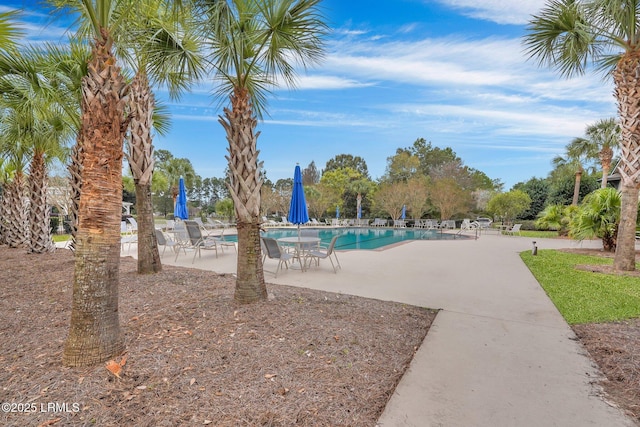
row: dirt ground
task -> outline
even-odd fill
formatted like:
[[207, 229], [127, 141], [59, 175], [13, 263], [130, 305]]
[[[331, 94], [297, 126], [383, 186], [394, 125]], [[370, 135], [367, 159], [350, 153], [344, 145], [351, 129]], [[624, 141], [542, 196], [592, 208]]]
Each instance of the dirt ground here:
[[[49, 255], [27, 255], [23, 250], [0, 248], [0, 269], [3, 277], [0, 305], [0, 403], [10, 403], [0, 411], [1, 426], [173, 426], [177, 425], [246, 426], [373, 426], [437, 314], [433, 311], [410, 306], [338, 294], [268, 284], [269, 301], [244, 307], [233, 302], [234, 278], [200, 270], [167, 267], [158, 275], [138, 276], [134, 259], [122, 259], [120, 281], [120, 318], [127, 346], [121, 373], [119, 379], [103, 365], [90, 368], [69, 368], [61, 365], [62, 351], [70, 316], [73, 258], [65, 249]], [[607, 378], [601, 385], [610, 404], [621, 407], [640, 423], [640, 318], [621, 323], [574, 325], [575, 332]]]
[[211, 272], [165, 266], [161, 274], [139, 276], [133, 258], [122, 258], [119, 290], [121, 323], [127, 346], [127, 353], [113, 361], [123, 365], [119, 379], [102, 364], [91, 368], [69, 368], [61, 365], [63, 347], [69, 325], [72, 289], [73, 257], [67, 249], [44, 255], [27, 255], [24, 250], [0, 248], [1, 293], [0, 306], [0, 404], [0, 425], [5, 426], [225, 426], [374, 426], [436, 315], [434, 311], [401, 304], [284, 286], [268, 285], [270, 301], [242, 306], [233, 301], [234, 279], [230, 276], [219, 276]]

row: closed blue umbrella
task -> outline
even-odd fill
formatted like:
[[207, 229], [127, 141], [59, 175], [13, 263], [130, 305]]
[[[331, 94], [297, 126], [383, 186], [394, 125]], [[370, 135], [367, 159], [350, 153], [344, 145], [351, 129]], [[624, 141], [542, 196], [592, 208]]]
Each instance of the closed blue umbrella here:
[[357, 219], [361, 219], [362, 215], [362, 207], [360, 204], [357, 208]]
[[406, 217], [406, 205], [403, 205], [401, 215], [401, 219], [403, 219], [403, 221]]
[[187, 203], [186, 190], [183, 177], [180, 177], [179, 182], [179, 190], [178, 195], [174, 209], [174, 217], [179, 218], [185, 220], [189, 218], [187, 207]]
[[303, 188], [301, 171], [299, 165], [296, 165], [294, 173], [294, 179], [290, 207], [287, 219], [290, 222], [298, 225], [298, 233], [300, 230], [300, 224], [303, 224], [309, 221], [307, 207]]
[[338, 205], [336, 208], [336, 218], [337, 220], [340, 216], [340, 210]]

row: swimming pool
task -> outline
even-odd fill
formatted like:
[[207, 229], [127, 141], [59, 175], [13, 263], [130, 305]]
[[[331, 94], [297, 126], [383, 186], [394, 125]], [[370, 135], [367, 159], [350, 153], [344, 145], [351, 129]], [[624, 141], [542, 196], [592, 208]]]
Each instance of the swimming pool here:
[[[442, 240], [465, 239], [469, 236], [456, 235], [455, 233], [446, 233], [439, 230], [417, 229], [400, 229], [378, 228], [355, 227], [343, 228], [314, 228], [304, 227], [303, 230], [314, 230], [318, 231], [318, 236], [323, 244], [328, 244], [335, 235], [339, 236], [334, 247], [338, 250], [373, 250], [407, 240]], [[267, 229], [264, 235], [268, 237], [279, 238], [297, 236], [298, 232], [296, 228], [286, 228], [279, 229]]]

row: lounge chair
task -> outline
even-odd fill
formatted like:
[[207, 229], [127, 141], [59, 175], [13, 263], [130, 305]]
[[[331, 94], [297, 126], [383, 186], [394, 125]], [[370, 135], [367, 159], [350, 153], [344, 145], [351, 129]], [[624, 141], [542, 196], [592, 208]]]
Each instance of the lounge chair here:
[[162, 231], [158, 229], [155, 229], [156, 240], [159, 248], [161, 245], [163, 249], [161, 256], [163, 255], [167, 247], [171, 247], [172, 251], [179, 251], [180, 247], [179, 243], [168, 237], [164, 235]]
[[275, 277], [277, 277], [277, 274], [283, 263], [288, 270], [288, 262], [293, 258], [293, 254], [285, 252], [279, 245], [277, 241], [273, 238], [261, 237], [261, 240], [267, 257], [271, 259], [278, 259], [278, 264], [277, 268], [275, 272]]
[[131, 228], [127, 226], [127, 221], [121, 221], [121, 251], [124, 250], [124, 246], [128, 244], [127, 252], [129, 252], [132, 243], [137, 243], [137, 235], [132, 232]]
[[476, 229], [479, 228], [479, 223], [475, 221], [471, 222], [470, 219], [466, 218], [462, 221], [460, 229], [464, 231]]
[[[337, 274], [337, 268], [335, 267], [341, 268], [337, 255], [334, 249], [336, 241], [339, 236], [337, 235], [332, 238], [332, 239], [328, 246], [325, 250], [320, 249], [312, 250], [307, 253], [307, 256], [316, 261], [316, 265], [320, 265], [319, 264], [320, 259], [329, 259], [331, 263], [335, 273]], [[332, 255], [335, 260], [336, 264], [333, 262]]]
[[514, 224], [512, 227], [504, 231], [504, 234], [509, 235], [515, 236], [517, 233], [517, 235], [521, 235], [520, 229], [521, 229], [522, 224]]
[[281, 225], [287, 226], [291, 226], [294, 225], [293, 223], [289, 222], [286, 216], [283, 216], [281, 217], [282, 221]]
[[275, 227], [279, 226], [279, 223], [273, 220], [268, 219], [266, 216], [262, 216], [262, 225], [265, 227]]
[[194, 263], [196, 255], [201, 256], [201, 249], [210, 250], [215, 250], [217, 259], [218, 255], [218, 243], [215, 239], [211, 239], [203, 236], [200, 226], [196, 221], [187, 220], [184, 221], [189, 239], [187, 243], [183, 248], [187, 248], [194, 249], [194, 257], [191, 263]]
[[220, 234], [215, 236], [211, 235], [208, 237], [211, 239], [215, 239], [218, 244], [223, 252], [224, 254], [224, 247], [233, 247], [234, 250], [237, 254], [237, 250], [236, 243], [232, 241], [226, 240], [225, 236], [224, 235], [225, 228], [222, 228]]
[[399, 220], [394, 220], [394, 228], [406, 228], [406, 221], [401, 219], [397, 219]]
[[138, 225], [136, 220], [132, 217], [127, 218], [127, 220], [129, 223], [129, 228], [132, 234], [133, 233], [137, 233], [138, 229]]

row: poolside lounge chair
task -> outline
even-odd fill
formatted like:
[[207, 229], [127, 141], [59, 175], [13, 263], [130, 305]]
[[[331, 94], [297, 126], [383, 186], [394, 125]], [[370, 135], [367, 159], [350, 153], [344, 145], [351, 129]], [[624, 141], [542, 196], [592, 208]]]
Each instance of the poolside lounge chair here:
[[[337, 235], [332, 238], [332, 239], [328, 246], [325, 250], [320, 249], [312, 250], [308, 252], [307, 256], [311, 257], [311, 259], [316, 261], [316, 265], [319, 265], [319, 259], [329, 259], [331, 263], [335, 273], [337, 274], [337, 268], [335, 267], [341, 268], [337, 255], [334, 249], [336, 241], [339, 236]], [[335, 260], [336, 264], [333, 262], [332, 255]]]
[[124, 245], [128, 245], [127, 251], [130, 251], [131, 243], [137, 243], [137, 235], [132, 232], [131, 228], [127, 226], [127, 221], [121, 221], [121, 251], [124, 250]]
[[237, 254], [237, 250], [236, 243], [232, 241], [226, 240], [224, 234], [225, 228], [222, 228], [220, 234], [215, 236], [211, 235], [208, 237], [211, 239], [215, 239], [223, 252], [224, 254], [224, 247], [233, 247], [234, 250]]
[[137, 221], [132, 217], [130, 217], [126, 219], [129, 223], [129, 228], [132, 233], [137, 233], [138, 229], [138, 226]]
[[515, 236], [516, 234], [521, 235], [520, 229], [521, 229], [522, 224], [514, 224], [512, 227], [504, 231], [504, 234], [509, 235]]
[[470, 219], [466, 218], [462, 221], [460, 229], [464, 231], [469, 230], [477, 229], [480, 225], [475, 221], [471, 222]]
[[194, 249], [194, 257], [191, 263], [194, 263], [196, 255], [201, 256], [201, 249], [210, 250], [215, 250], [217, 259], [218, 255], [218, 243], [215, 239], [211, 239], [203, 236], [201, 229], [196, 221], [185, 220], [187, 221], [184, 221], [189, 239], [183, 247], [186, 248]]
[[273, 220], [268, 219], [266, 216], [263, 216], [262, 219], [262, 225], [266, 227], [275, 227], [279, 226], [279, 223]]
[[288, 262], [293, 258], [293, 254], [285, 252], [283, 249], [281, 249], [277, 241], [273, 238], [261, 237], [262, 246], [265, 251], [266, 257], [278, 260], [278, 264], [277, 268], [275, 272], [275, 277], [277, 277], [277, 274], [283, 263], [288, 270]]
[[162, 246], [163, 250], [161, 256], [163, 255], [167, 247], [171, 247], [172, 251], [179, 251], [180, 247], [179, 243], [168, 237], [159, 229], [155, 229], [156, 240], [158, 247]]

